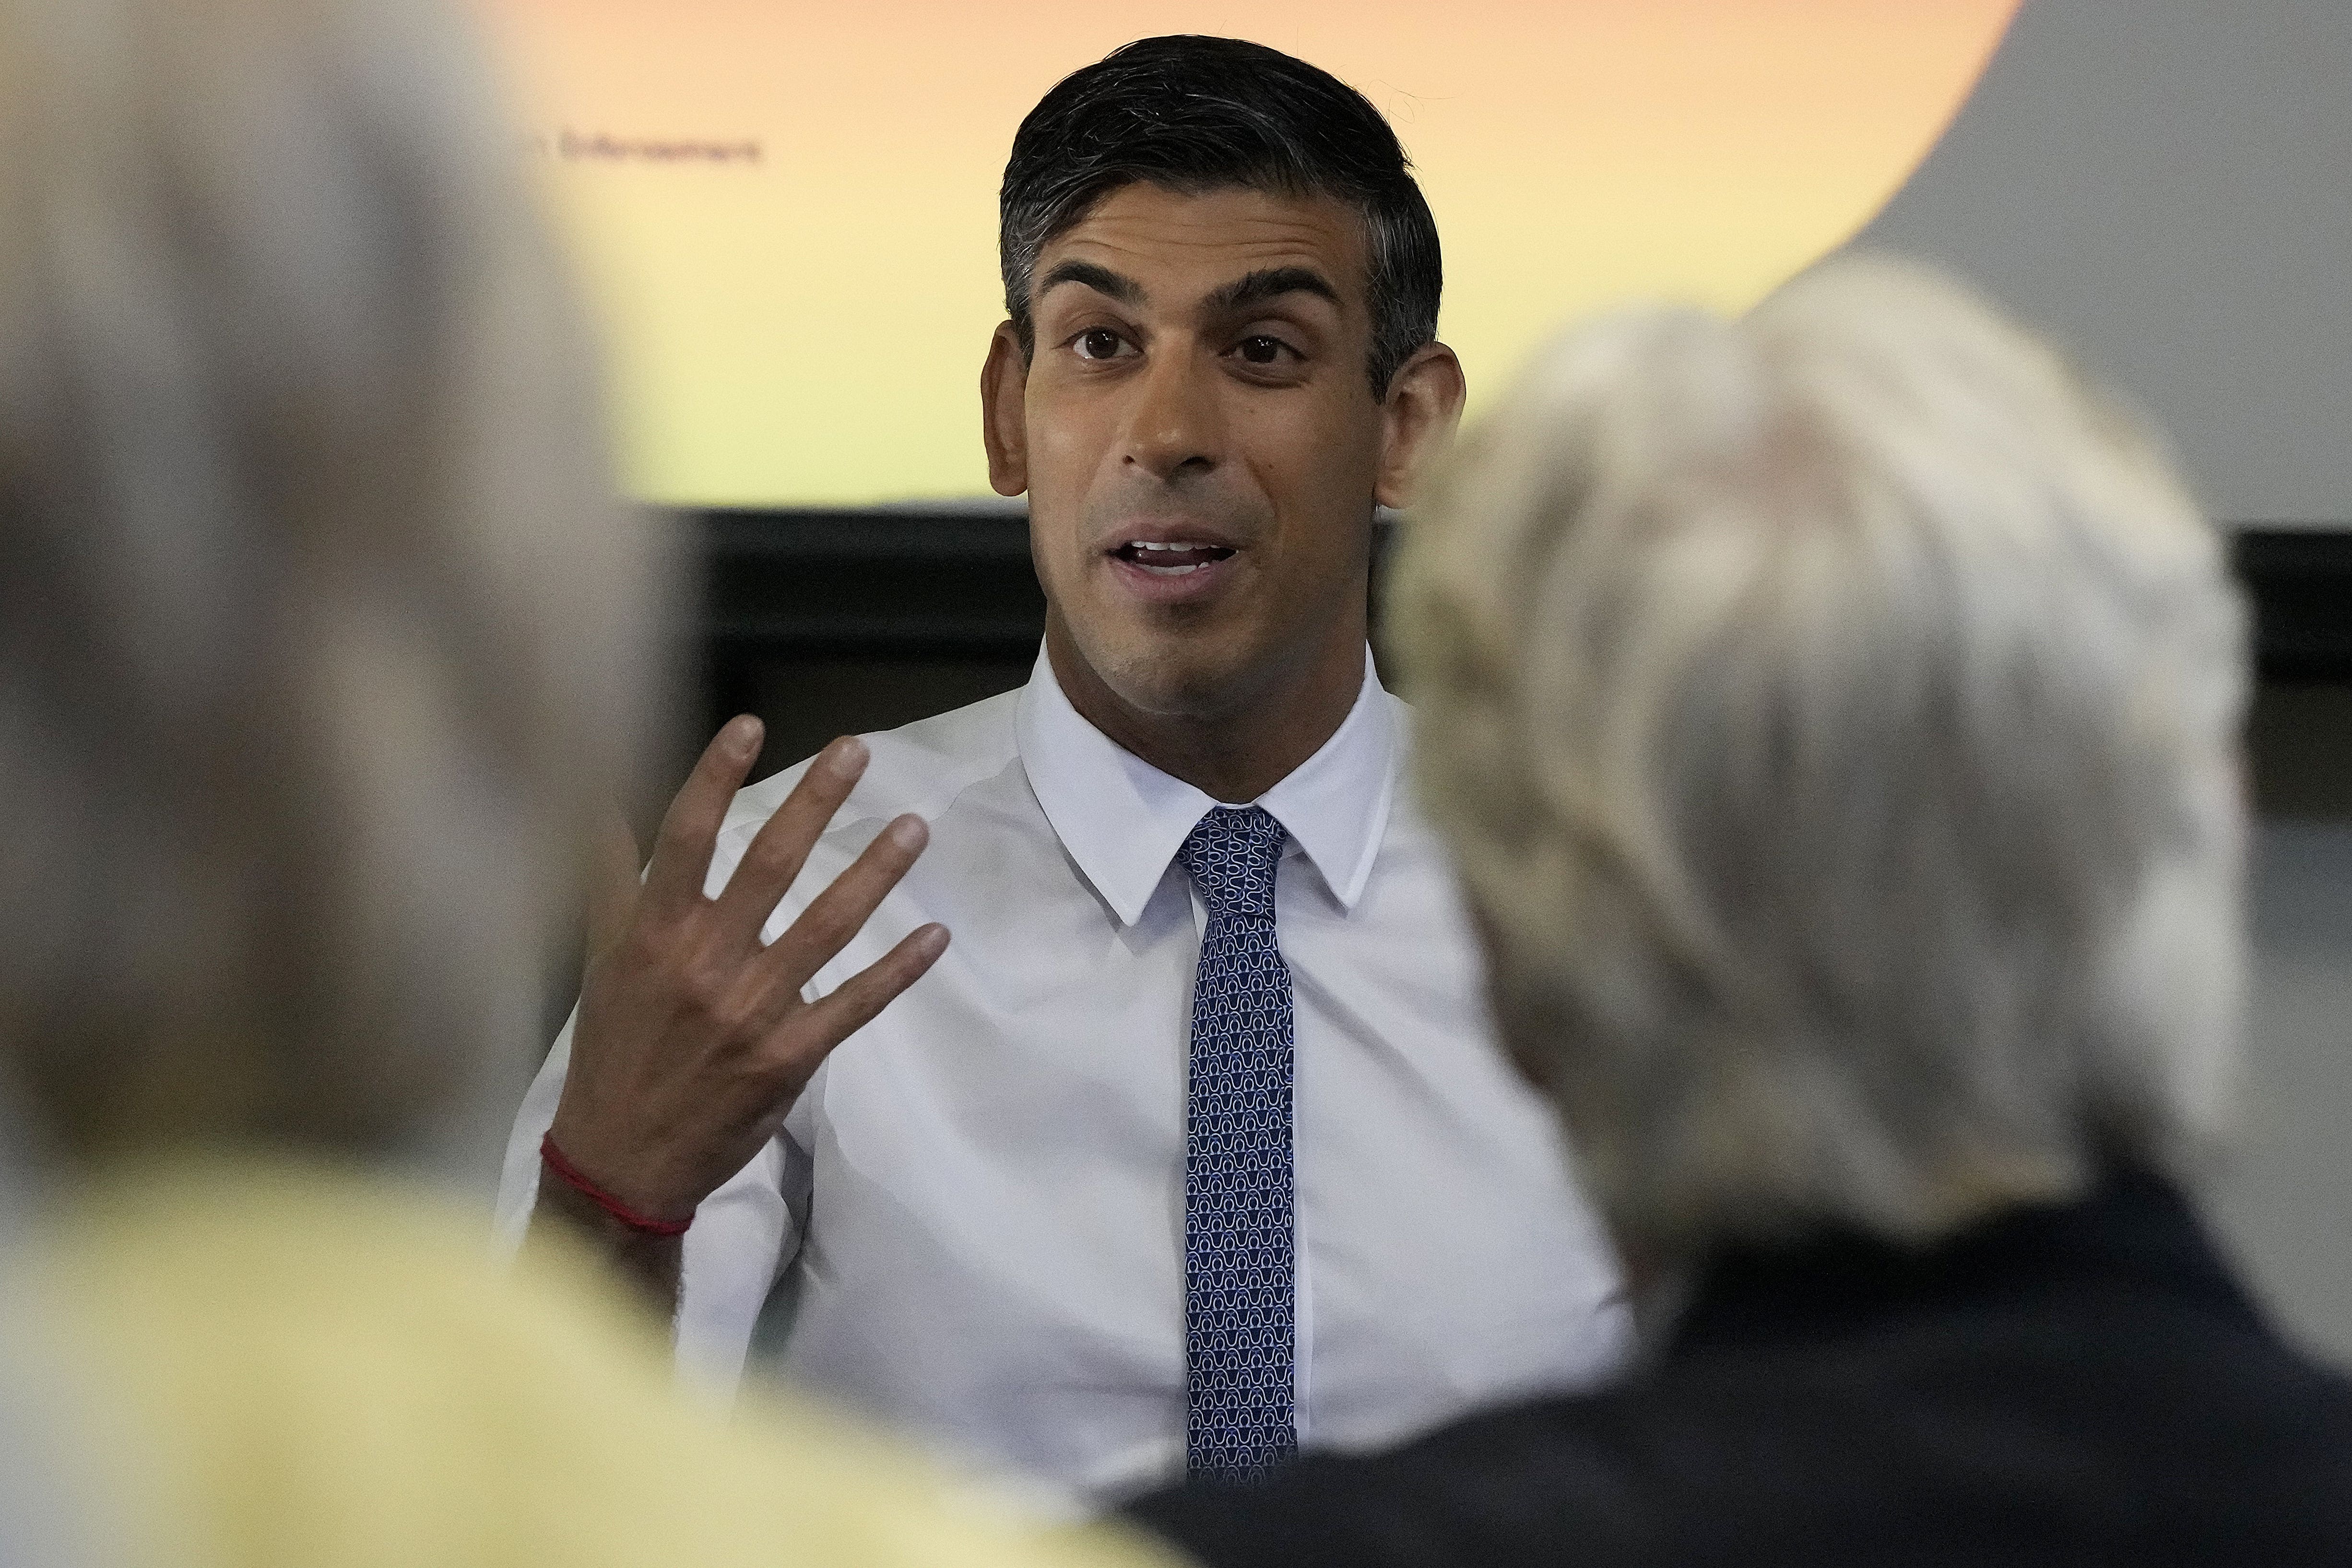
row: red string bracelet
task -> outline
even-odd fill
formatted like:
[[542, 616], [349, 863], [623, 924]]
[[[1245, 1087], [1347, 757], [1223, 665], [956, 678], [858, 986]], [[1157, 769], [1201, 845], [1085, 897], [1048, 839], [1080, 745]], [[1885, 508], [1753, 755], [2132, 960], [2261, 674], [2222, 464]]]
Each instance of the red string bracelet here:
[[564, 1182], [624, 1225], [647, 1235], [664, 1239], [682, 1236], [688, 1228], [692, 1218], [673, 1222], [656, 1219], [639, 1213], [599, 1186], [567, 1158], [553, 1142], [551, 1133], [542, 1137], [540, 1152], [545, 1166]]

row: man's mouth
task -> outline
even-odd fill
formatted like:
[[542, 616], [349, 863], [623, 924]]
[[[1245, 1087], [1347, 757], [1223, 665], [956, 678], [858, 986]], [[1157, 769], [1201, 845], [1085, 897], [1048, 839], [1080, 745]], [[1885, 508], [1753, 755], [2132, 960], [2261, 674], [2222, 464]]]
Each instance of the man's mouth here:
[[1118, 546], [1110, 553], [1116, 558], [1156, 575], [1173, 577], [1188, 575], [1233, 556], [1236, 552], [1229, 547], [1131, 540]]

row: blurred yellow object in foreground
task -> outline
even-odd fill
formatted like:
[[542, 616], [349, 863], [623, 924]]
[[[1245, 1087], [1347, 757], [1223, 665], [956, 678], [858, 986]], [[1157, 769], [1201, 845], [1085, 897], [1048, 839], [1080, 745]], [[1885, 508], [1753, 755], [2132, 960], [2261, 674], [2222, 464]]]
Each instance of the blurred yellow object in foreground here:
[[68, 1205], [27, 1255], [20, 1281], [61, 1343], [52, 1370], [87, 1416], [96, 1502], [118, 1513], [148, 1560], [191, 1565], [454, 1565], [831, 1564], [953, 1568], [1167, 1568], [1150, 1548], [1103, 1531], [1028, 1536], [887, 1445], [795, 1409], [718, 1418], [680, 1397], [659, 1340], [574, 1257], [540, 1247], [503, 1271], [465, 1212], [318, 1166], [223, 1164], [149, 1167], [110, 1179]]

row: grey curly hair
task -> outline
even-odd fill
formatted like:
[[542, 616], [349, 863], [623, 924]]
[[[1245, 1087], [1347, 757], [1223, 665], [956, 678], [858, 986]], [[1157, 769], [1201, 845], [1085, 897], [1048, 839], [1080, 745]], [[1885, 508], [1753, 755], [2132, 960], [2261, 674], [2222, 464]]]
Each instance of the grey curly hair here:
[[2189, 1165], [2223, 1128], [2239, 1026], [2242, 855], [2237, 736], [2247, 683], [2242, 611], [2219, 545], [2148, 431], [2037, 341], [1953, 284], [1890, 261], [1846, 260], [1800, 278], [1741, 319], [1657, 308], [1606, 319], [1553, 344], [1465, 441], [1411, 527], [1397, 570], [1396, 636], [1420, 715], [1419, 779], [1489, 940], [1499, 1024], [1513, 1052], [1558, 1100], [1595, 1197], [1632, 1252], [1665, 1257], [1830, 1223], [1917, 1241], [2008, 1203], [2074, 1194], [2110, 1160]]

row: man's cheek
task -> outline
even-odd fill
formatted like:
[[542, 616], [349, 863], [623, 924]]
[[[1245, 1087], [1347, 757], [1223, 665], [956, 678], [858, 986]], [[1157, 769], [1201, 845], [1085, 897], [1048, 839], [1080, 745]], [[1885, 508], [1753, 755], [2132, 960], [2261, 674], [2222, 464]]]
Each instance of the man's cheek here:
[[1102, 444], [1076, 412], [1050, 400], [1034, 400], [1028, 412], [1027, 426], [1033, 492], [1045, 491], [1057, 496], [1081, 487], [1091, 465], [1088, 457]]

